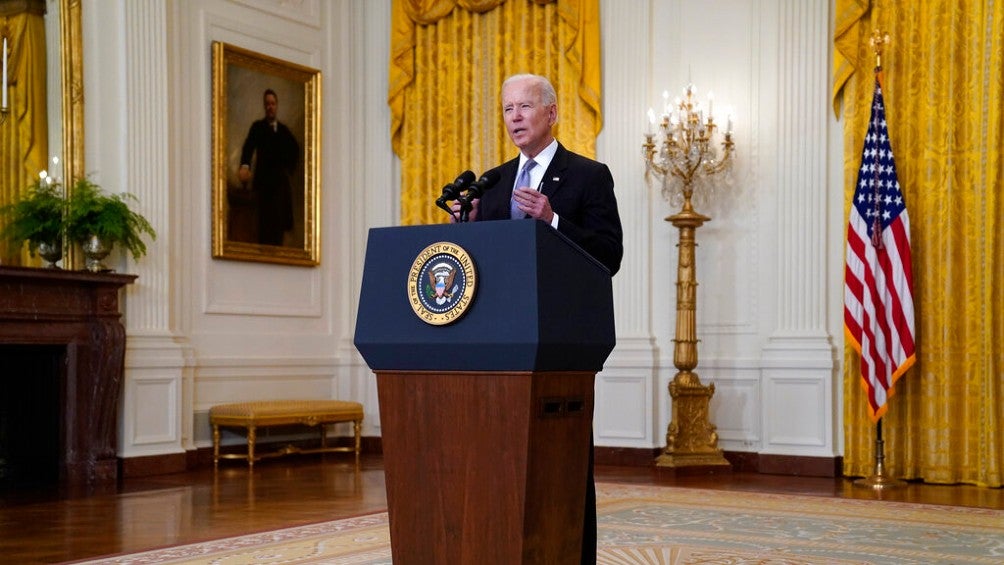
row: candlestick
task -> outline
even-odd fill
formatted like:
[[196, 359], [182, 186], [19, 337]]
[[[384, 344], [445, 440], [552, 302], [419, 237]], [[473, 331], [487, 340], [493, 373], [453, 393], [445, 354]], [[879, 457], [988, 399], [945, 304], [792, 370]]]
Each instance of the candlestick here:
[[0, 100], [0, 106], [5, 112], [8, 105], [8, 55], [7, 38], [4, 36], [3, 41], [2, 72], [2, 100]]

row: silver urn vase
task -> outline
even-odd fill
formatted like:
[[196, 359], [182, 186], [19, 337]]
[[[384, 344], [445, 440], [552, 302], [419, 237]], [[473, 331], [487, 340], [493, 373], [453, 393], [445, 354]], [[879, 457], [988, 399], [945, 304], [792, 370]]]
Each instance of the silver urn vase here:
[[56, 239], [55, 241], [49, 242], [40, 242], [37, 246], [37, 253], [46, 263], [45, 267], [58, 269], [60, 267], [56, 264], [62, 257], [62, 239]]
[[82, 252], [85, 258], [85, 269], [91, 272], [105, 272], [110, 270], [102, 262], [110, 252], [113, 245], [95, 235], [91, 235], [81, 243]]

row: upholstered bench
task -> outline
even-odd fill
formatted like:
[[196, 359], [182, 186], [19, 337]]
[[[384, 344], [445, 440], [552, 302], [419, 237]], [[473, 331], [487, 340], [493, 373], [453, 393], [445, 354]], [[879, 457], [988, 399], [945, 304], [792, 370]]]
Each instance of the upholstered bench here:
[[[334, 400], [275, 400], [245, 402], [213, 406], [210, 410], [210, 420], [213, 430], [213, 453], [214, 467], [218, 466], [219, 459], [247, 459], [249, 468], [253, 468], [254, 462], [261, 459], [296, 453], [354, 452], [358, 466], [361, 443], [361, 426], [364, 416], [362, 403]], [[304, 449], [293, 446], [287, 446], [277, 451], [260, 454], [255, 453], [258, 428], [289, 425], [319, 426], [321, 443], [319, 448]], [[220, 431], [221, 427], [245, 427], [247, 434], [247, 454], [220, 454]], [[354, 445], [350, 447], [327, 447], [326, 425], [352, 422], [354, 427]]]

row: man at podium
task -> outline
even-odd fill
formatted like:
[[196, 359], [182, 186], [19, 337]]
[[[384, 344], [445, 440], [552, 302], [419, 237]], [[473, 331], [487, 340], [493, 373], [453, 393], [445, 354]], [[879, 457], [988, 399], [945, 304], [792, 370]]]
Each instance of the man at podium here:
[[[519, 156], [493, 169], [499, 174], [499, 180], [485, 190], [482, 198], [472, 201], [473, 208], [469, 215], [469, 221], [535, 218], [548, 223], [606, 266], [612, 276], [618, 271], [623, 253], [622, 234], [612, 175], [606, 165], [567, 150], [553, 136], [552, 127], [557, 121], [558, 113], [555, 89], [546, 77], [529, 74], [519, 74], [507, 78], [502, 87], [503, 118], [509, 136], [520, 151]], [[454, 217], [460, 212], [458, 203], [453, 204]]]
[[[618, 271], [623, 254], [622, 233], [612, 175], [606, 165], [567, 150], [553, 137], [552, 130], [558, 116], [555, 88], [545, 76], [519, 73], [506, 79], [502, 87], [502, 108], [504, 121], [509, 137], [521, 151], [517, 157], [495, 168], [499, 181], [484, 190], [482, 198], [473, 200], [468, 221], [504, 220], [534, 218], [549, 224], [606, 266], [612, 276]], [[582, 563], [596, 564], [596, 508], [592, 445], [590, 440], [590, 449], [583, 535]], [[453, 203], [454, 218], [461, 212], [459, 204]]]

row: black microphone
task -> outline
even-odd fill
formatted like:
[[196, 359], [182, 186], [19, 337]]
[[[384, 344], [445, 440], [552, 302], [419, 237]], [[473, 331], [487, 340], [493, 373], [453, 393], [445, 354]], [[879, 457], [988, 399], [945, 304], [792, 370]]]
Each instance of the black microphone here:
[[500, 174], [496, 169], [492, 169], [483, 174], [482, 177], [470, 185], [464, 197], [467, 202], [479, 197], [487, 190], [496, 184], [500, 178]]
[[469, 186], [465, 194], [458, 199], [461, 209], [459, 221], [464, 222], [468, 221], [469, 212], [473, 209], [472, 200], [480, 198], [482, 194], [496, 184], [500, 178], [500, 173], [495, 169], [491, 169], [482, 175], [482, 177]]
[[436, 205], [449, 213], [452, 213], [446, 202], [457, 199], [463, 191], [475, 181], [475, 175], [471, 170], [466, 170], [451, 183], [444, 186], [442, 190], [442, 194], [436, 201]]

